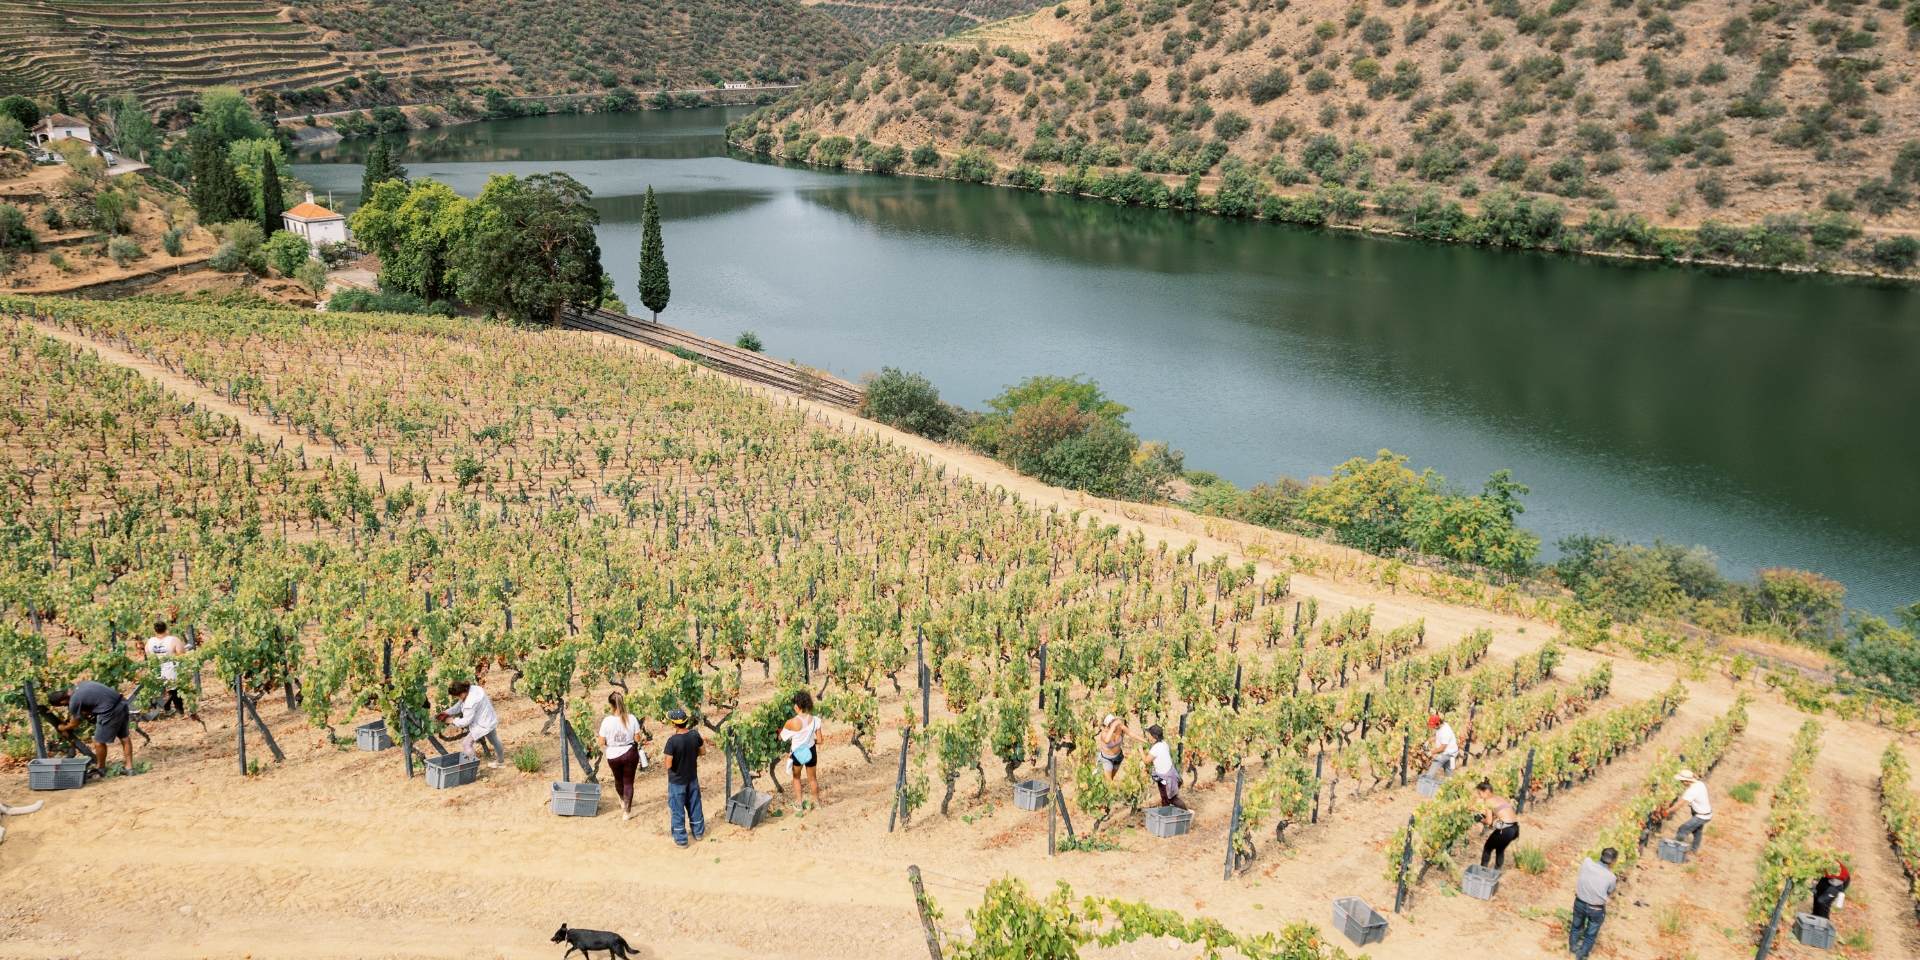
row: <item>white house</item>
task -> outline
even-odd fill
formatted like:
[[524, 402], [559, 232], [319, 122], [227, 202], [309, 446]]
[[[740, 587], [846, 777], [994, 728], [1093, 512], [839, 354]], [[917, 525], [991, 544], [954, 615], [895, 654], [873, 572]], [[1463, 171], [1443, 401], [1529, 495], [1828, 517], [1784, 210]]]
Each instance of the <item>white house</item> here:
[[744, 81], [725, 81], [722, 85], [723, 89], [729, 90], [746, 89], [751, 89], [754, 84]]
[[[53, 141], [68, 139], [76, 139], [92, 145], [90, 126], [86, 120], [60, 113], [54, 113], [44, 117], [31, 133], [31, 140], [38, 146], [44, 147]], [[98, 148], [90, 146], [90, 152], [98, 155]]]
[[329, 210], [314, 203], [313, 194], [309, 191], [304, 202], [284, 212], [283, 217], [286, 230], [304, 237], [315, 247], [325, 243], [346, 243], [350, 237], [345, 215]]

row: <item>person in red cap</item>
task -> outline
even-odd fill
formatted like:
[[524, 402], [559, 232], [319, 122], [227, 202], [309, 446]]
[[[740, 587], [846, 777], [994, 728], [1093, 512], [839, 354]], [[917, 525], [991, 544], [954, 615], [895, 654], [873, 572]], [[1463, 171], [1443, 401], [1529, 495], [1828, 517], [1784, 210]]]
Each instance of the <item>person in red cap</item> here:
[[1829, 920], [1832, 908], [1844, 904], [1844, 892], [1850, 885], [1850, 873], [1845, 863], [1836, 859], [1834, 863], [1815, 884], [1813, 892], [1812, 915]]
[[1428, 747], [1433, 759], [1428, 772], [1430, 776], [1445, 778], [1451, 771], [1458, 756], [1459, 746], [1457, 737], [1450, 724], [1446, 722], [1442, 716], [1435, 714], [1430, 717], [1428, 725], [1433, 734]]

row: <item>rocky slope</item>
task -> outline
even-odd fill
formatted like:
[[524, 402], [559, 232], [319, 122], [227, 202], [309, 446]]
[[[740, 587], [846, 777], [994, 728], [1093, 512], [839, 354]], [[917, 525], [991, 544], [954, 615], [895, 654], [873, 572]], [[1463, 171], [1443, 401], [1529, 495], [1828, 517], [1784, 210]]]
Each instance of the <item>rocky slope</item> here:
[[1907, 236], [1920, 226], [1920, 95], [1915, 94], [1915, 51], [1896, 3], [1780, 3], [1727, 0], [1506, 0], [1424, 3], [1329, 0], [1108, 0], [1069, 4], [984, 27], [933, 46], [892, 49], [805, 89], [735, 129], [741, 146], [830, 165], [889, 166], [891, 144], [902, 146], [902, 168], [1293, 220], [1357, 222], [1439, 238], [1886, 272], [1910, 269], [1920, 244]]

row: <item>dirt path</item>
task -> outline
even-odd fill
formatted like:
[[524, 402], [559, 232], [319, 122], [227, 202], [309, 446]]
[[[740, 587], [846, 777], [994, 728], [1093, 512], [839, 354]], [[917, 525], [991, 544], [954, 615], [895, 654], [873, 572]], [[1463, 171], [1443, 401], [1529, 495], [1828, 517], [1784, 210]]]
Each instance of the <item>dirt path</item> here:
[[1815, 789], [1829, 822], [1833, 846], [1852, 857], [1852, 882], [1845, 907], [1831, 915], [1841, 937], [1865, 929], [1872, 942], [1872, 950], [1859, 953], [1881, 958], [1920, 957], [1920, 925], [1916, 925], [1906, 877], [1887, 839], [1884, 821], [1879, 811], [1877, 770], [1872, 777], [1832, 761], [1824, 750], [1815, 772]]
[[[848, 746], [848, 731], [830, 725], [823, 740], [821, 777], [830, 805], [801, 817], [788, 809], [753, 833], [724, 824], [724, 773], [711, 756], [701, 771], [711, 832], [694, 850], [677, 850], [665, 836], [664, 777], [658, 766], [640, 776], [636, 820], [623, 822], [609, 800], [596, 818], [556, 818], [545, 811], [546, 783], [558, 777], [556, 746], [534, 704], [493, 682], [508, 747], [534, 744], [546, 760], [541, 772], [484, 769], [476, 785], [438, 792], [401, 776], [399, 754], [335, 750], [278, 700], [261, 704], [289, 759], [256, 780], [235, 773], [231, 698], [215, 694], [202, 707], [210, 729], [176, 720], [152, 727], [154, 773], [44, 796], [46, 810], [10, 822], [0, 853], [0, 956], [543, 958], [558, 956], [548, 939], [559, 923], [618, 931], [657, 958], [912, 958], [924, 951], [904, 868], [921, 865], [951, 930], [962, 928], [986, 881], [1011, 873], [1042, 893], [1064, 879], [1078, 892], [1140, 899], [1256, 932], [1299, 918], [1327, 927], [1333, 897], [1355, 895], [1386, 911], [1395, 891], [1385, 874], [1387, 840], [1420, 801], [1408, 787], [1342, 800], [1318, 825], [1289, 828], [1286, 848], [1262, 835], [1260, 861], [1243, 877], [1220, 879], [1232, 785], [1206, 781], [1189, 791], [1197, 826], [1189, 836], [1159, 841], [1123, 820], [1120, 852], [1045, 854], [1046, 816], [1014, 809], [1009, 784], [994, 770], [977, 802], [973, 775], [964, 776], [949, 819], [930, 805], [903, 831], [885, 829], [900, 732], [882, 730], [871, 764]], [[1689, 678], [1691, 697], [1654, 740], [1530, 813], [1521, 840], [1547, 848], [1550, 868], [1537, 878], [1513, 872], [1493, 903], [1448, 895], [1432, 876], [1370, 955], [1381, 960], [1429, 960], [1433, 956], [1553, 957], [1580, 850], [1659, 747], [1695, 731], [1730, 706], [1736, 691], [1722, 676]], [[1770, 785], [1800, 714], [1762, 692], [1749, 730], [1711, 779], [1722, 810], [1701, 858], [1684, 869], [1650, 860], [1626, 886], [1596, 955], [1607, 960], [1745, 960], [1752, 952], [1741, 917], [1764, 832], [1765, 800], [1745, 808], [1725, 798], [1725, 787], [1746, 778]], [[1912, 955], [1913, 933], [1876, 818], [1872, 783], [1888, 732], [1830, 718], [1820, 784], [1836, 799], [1835, 827], [1859, 853], [1878, 957]], [[1180, 544], [1197, 539], [1202, 556], [1242, 551], [1272, 533], [1043, 487], [987, 460], [861, 421], [837, 409], [809, 407], [838, 429], [876, 433], [976, 479]], [[1432, 644], [1487, 626], [1497, 635], [1492, 660], [1509, 661], [1555, 633], [1540, 623], [1316, 577], [1294, 576], [1294, 590], [1328, 609], [1373, 602], [1384, 627], [1426, 616]], [[292, 435], [141, 358], [49, 329], [273, 437]], [[1674, 679], [1675, 665], [1615, 658], [1614, 703], [1655, 695]], [[1088, 955], [1193, 959], [1200, 950], [1158, 941]], [[1661, 936], [1655, 915], [1677, 903], [1688, 920], [1683, 936]], [[1571, 649], [1559, 673], [1569, 678], [1605, 657]], [[24, 802], [24, 771], [0, 773], [5, 802]], [[771, 689], [747, 664], [745, 699], [766, 697]], [[881, 716], [899, 717], [899, 700], [885, 684]], [[383, 471], [356, 462], [369, 483]]]

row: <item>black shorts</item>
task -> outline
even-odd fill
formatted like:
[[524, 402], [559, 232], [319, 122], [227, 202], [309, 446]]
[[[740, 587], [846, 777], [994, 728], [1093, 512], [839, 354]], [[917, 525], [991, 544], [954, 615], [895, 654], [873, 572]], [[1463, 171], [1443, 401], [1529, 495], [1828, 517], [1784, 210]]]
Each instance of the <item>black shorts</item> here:
[[114, 709], [106, 713], [94, 715], [95, 725], [93, 740], [98, 743], [112, 744], [118, 741], [128, 739], [129, 717], [129, 706], [124, 697]]
[[794, 767], [813, 768], [817, 766], [819, 751], [819, 746], [817, 742], [809, 748], [808, 759], [803, 763], [796, 753], [789, 753]]

